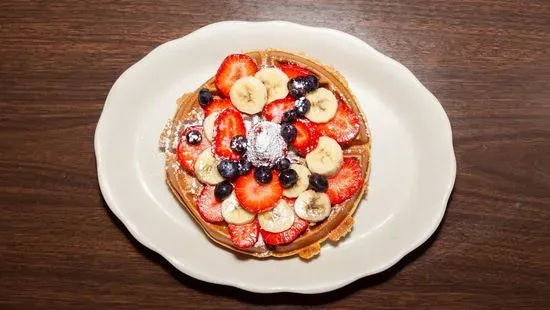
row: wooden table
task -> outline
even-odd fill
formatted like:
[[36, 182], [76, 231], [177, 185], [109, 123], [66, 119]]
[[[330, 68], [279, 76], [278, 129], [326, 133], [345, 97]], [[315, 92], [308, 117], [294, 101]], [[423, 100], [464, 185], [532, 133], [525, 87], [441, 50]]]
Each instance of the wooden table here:
[[[227, 308], [247, 309], [266, 304], [279, 309], [308, 307], [390, 309], [502, 309], [541, 308], [550, 307], [550, 5], [549, 0], [391, 1], [208, 1], [22, 1], [2, 0], [0, 8], [0, 309], [126, 308], [130, 309]], [[118, 75], [160, 43], [180, 37], [216, 20], [251, 20], [283, 20], [338, 29], [353, 34], [407, 66], [438, 97], [452, 121], [458, 165], [456, 184], [444, 221], [435, 236], [392, 269], [327, 294], [308, 296], [288, 294], [260, 295], [198, 281], [176, 271], [165, 260], [137, 243], [107, 208], [98, 187], [92, 137], [108, 91]]]

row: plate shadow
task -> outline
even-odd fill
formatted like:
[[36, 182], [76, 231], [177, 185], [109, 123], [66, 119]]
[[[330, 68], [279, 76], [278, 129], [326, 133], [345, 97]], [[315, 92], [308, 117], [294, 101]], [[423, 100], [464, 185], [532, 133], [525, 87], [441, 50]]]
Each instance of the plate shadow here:
[[[111, 220], [124, 234], [137, 250], [149, 260], [158, 264], [168, 273], [176, 279], [182, 284], [186, 286], [212, 296], [220, 296], [237, 299], [243, 302], [258, 305], [277, 305], [286, 304], [310, 306], [321, 305], [334, 302], [353, 294], [358, 291], [376, 286], [392, 278], [408, 265], [426, 252], [437, 238], [444, 223], [446, 218], [446, 213], [436, 231], [432, 234], [428, 240], [407, 255], [397, 263], [388, 269], [382, 272], [362, 278], [343, 287], [329, 292], [317, 294], [279, 293], [266, 294], [249, 292], [233, 287], [205, 282], [191, 277], [183, 273], [173, 266], [159, 254], [151, 250], [135, 239], [123, 224], [110, 209], [103, 199], [104, 206]], [[453, 197], [452, 193], [448, 204], [449, 206]]]

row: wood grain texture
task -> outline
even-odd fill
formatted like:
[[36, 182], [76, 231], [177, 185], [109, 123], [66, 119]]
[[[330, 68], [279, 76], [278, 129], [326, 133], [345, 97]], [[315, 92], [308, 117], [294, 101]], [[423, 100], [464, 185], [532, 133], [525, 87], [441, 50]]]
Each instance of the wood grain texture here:
[[[24, 1], [2, 0], [0, 8], [0, 309], [168, 309], [181, 308], [207, 309], [222, 308], [246, 309], [268, 305], [275, 309], [328, 308], [409, 309], [541, 309], [550, 306], [550, 2], [546, 0], [388, 1], [271, 1], [251, 0], [229, 1], [74, 1]], [[120, 73], [159, 44], [184, 35], [204, 25], [221, 20], [273, 20], [277, 19], [333, 28], [353, 34], [407, 66], [440, 99], [453, 125], [458, 168], [456, 186], [443, 223], [435, 236], [392, 269], [327, 294], [308, 296], [288, 294], [259, 295], [201, 282], [179, 273], [156, 254], [136, 243], [105, 205], [98, 188], [93, 147], [94, 130], [108, 91]]]

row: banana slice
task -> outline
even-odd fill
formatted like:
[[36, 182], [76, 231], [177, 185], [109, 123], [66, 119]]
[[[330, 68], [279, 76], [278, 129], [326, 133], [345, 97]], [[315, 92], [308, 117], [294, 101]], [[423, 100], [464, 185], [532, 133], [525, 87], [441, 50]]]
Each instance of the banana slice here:
[[329, 137], [323, 136], [319, 138], [318, 146], [313, 151], [306, 155], [306, 162], [308, 167], [311, 172], [327, 176], [331, 176], [337, 173], [343, 162], [343, 153], [339, 144], [333, 139]]
[[204, 133], [208, 141], [212, 142], [213, 138], [214, 130], [214, 123], [216, 119], [219, 114], [219, 112], [214, 112], [206, 117], [203, 122], [203, 127]]
[[294, 209], [299, 218], [312, 222], [319, 222], [325, 219], [330, 215], [331, 209], [330, 199], [326, 193], [322, 193], [311, 190], [307, 190], [298, 196], [294, 204]]
[[236, 81], [230, 89], [230, 99], [234, 106], [240, 111], [249, 114], [255, 114], [261, 112], [267, 101], [267, 90], [262, 81], [254, 77], [248, 76]]
[[298, 179], [295, 185], [287, 189], [284, 189], [283, 194], [286, 197], [291, 198], [295, 198], [297, 197], [308, 188], [309, 184], [309, 178], [311, 174], [310, 170], [306, 166], [299, 164], [291, 164], [290, 167], [291, 169], [295, 170], [298, 176]]
[[280, 200], [274, 209], [258, 214], [258, 220], [261, 228], [266, 231], [274, 233], [278, 233], [286, 230], [290, 228], [293, 224], [295, 220], [295, 215], [293, 210], [291, 206], [284, 200]]
[[195, 175], [200, 182], [208, 184], [214, 185], [224, 180], [224, 179], [220, 174], [217, 169], [218, 161], [214, 156], [210, 148], [207, 148], [199, 154], [194, 165], [194, 169]]
[[304, 116], [314, 123], [323, 123], [327, 122], [332, 119], [335, 115], [337, 111], [338, 103], [337, 99], [333, 93], [329, 90], [325, 88], [318, 88], [318, 89], [306, 95], [306, 97], [310, 102], [311, 106], [309, 110]]
[[257, 79], [261, 80], [266, 88], [267, 92], [267, 103], [275, 100], [284, 98], [288, 95], [289, 91], [287, 87], [287, 84], [289, 80], [288, 76], [284, 72], [277, 68], [264, 68], [256, 73], [255, 76]]
[[241, 225], [249, 223], [253, 221], [256, 215], [247, 211], [241, 207], [238, 201], [234, 192], [222, 202], [222, 216], [227, 223], [237, 225]]

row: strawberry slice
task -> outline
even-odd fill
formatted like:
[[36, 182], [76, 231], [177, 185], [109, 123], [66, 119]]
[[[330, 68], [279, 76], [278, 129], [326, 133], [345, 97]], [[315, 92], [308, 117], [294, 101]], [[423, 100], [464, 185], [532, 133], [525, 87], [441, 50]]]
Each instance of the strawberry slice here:
[[[190, 126], [184, 130], [182, 135], [180, 137], [177, 148], [177, 158], [182, 168], [190, 174], [194, 176], [194, 165], [196, 160], [200, 153], [210, 145], [204, 134], [203, 127], [201, 126]], [[201, 143], [194, 145], [187, 143], [186, 134], [192, 130], [198, 130], [201, 134], [202, 138]]]
[[229, 92], [234, 82], [243, 77], [248, 76], [252, 76], [259, 70], [254, 60], [249, 56], [242, 54], [233, 54], [228, 56], [224, 59], [217, 72], [215, 78], [215, 83], [217, 88], [222, 95], [227, 98], [229, 97]]
[[238, 160], [241, 156], [235, 152], [230, 148], [230, 144], [233, 137], [237, 135], [246, 135], [246, 128], [241, 114], [233, 108], [229, 108], [224, 110], [219, 114], [214, 123], [215, 132], [214, 135], [214, 152], [220, 157], [231, 160]]
[[220, 112], [225, 109], [233, 107], [232, 103], [231, 103], [230, 99], [214, 98], [210, 104], [204, 108], [205, 117], [211, 114], [216, 112]]
[[279, 64], [277, 67], [283, 71], [288, 77], [290, 79], [300, 76], [305, 76], [313, 74], [312, 72], [304, 68], [297, 65], [288, 63], [283, 63], [285, 64]]
[[215, 186], [205, 186], [201, 192], [198, 198], [197, 203], [197, 208], [202, 218], [206, 221], [210, 223], [219, 223], [224, 222], [224, 218], [222, 216], [221, 201], [216, 200], [214, 193]]
[[315, 149], [317, 146], [320, 135], [316, 128], [314, 124], [309, 121], [302, 119], [298, 119], [294, 124], [297, 130], [297, 134], [295, 140], [291, 143], [293, 147], [297, 150], [300, 155], [304, 156], [308, 153]]
[[353, 111], [351, 107], [346, 104], [342, 101], [339, 101], [336, 115], [328, 122], [317, 125], [317, 129], [322, 135], [330, 137], [334, 139], [339, 143], [345, 145], [355, 138], [359, 132], [360, 126], [360, 120], [358, 115]]
[[330, 199], [331, 204], [338, 204], [348, 199], [356, 193], [363, 185], [363, 175], [359, 160], [355, 158], [344, 158], [343, 164], [337, 174], [330, 178], [328, 178], [328, 188], [326, 192]]
[[256, 243], [258, 239], [260, 226], [257, 220], [255, 220], [248, 224], [241, 225], [237, 225], [229, 224], [228, 229], [230, 236], [231, 241], [236, 248], [243, 249], [250, 248]]
[[286, 97], [286, 98], [275, 100], [265, 105], [264, 109], [263, 109], [262, 113], [266, 120], [278, 123], [281, 123], [283, 113], [293, 108], [295, 104], [295, 99], [289, 96]]
[[294, 224], [288, 229], [284, 231], [277, 233], [272, 233], [264, 230], [260, 230], [263, 239], [266, 244], [274, 246], [291, 243], [293, 241], [303, 232], [306, 230], [309, 224], [308, 222], [300, 218], [296, 217]]
[[243, 208], [250, 212], [258, 213], [273, 209], [282, 196], [283, 188], [279, 181], [278, 174], [274, 170], [272, 173], [272, 181], [267, 184], [261, 184], [257, 182], [254, 176], [254, 170], [238, 178], [235, 183], [235, 187], [234, 189], [237, 199]]

